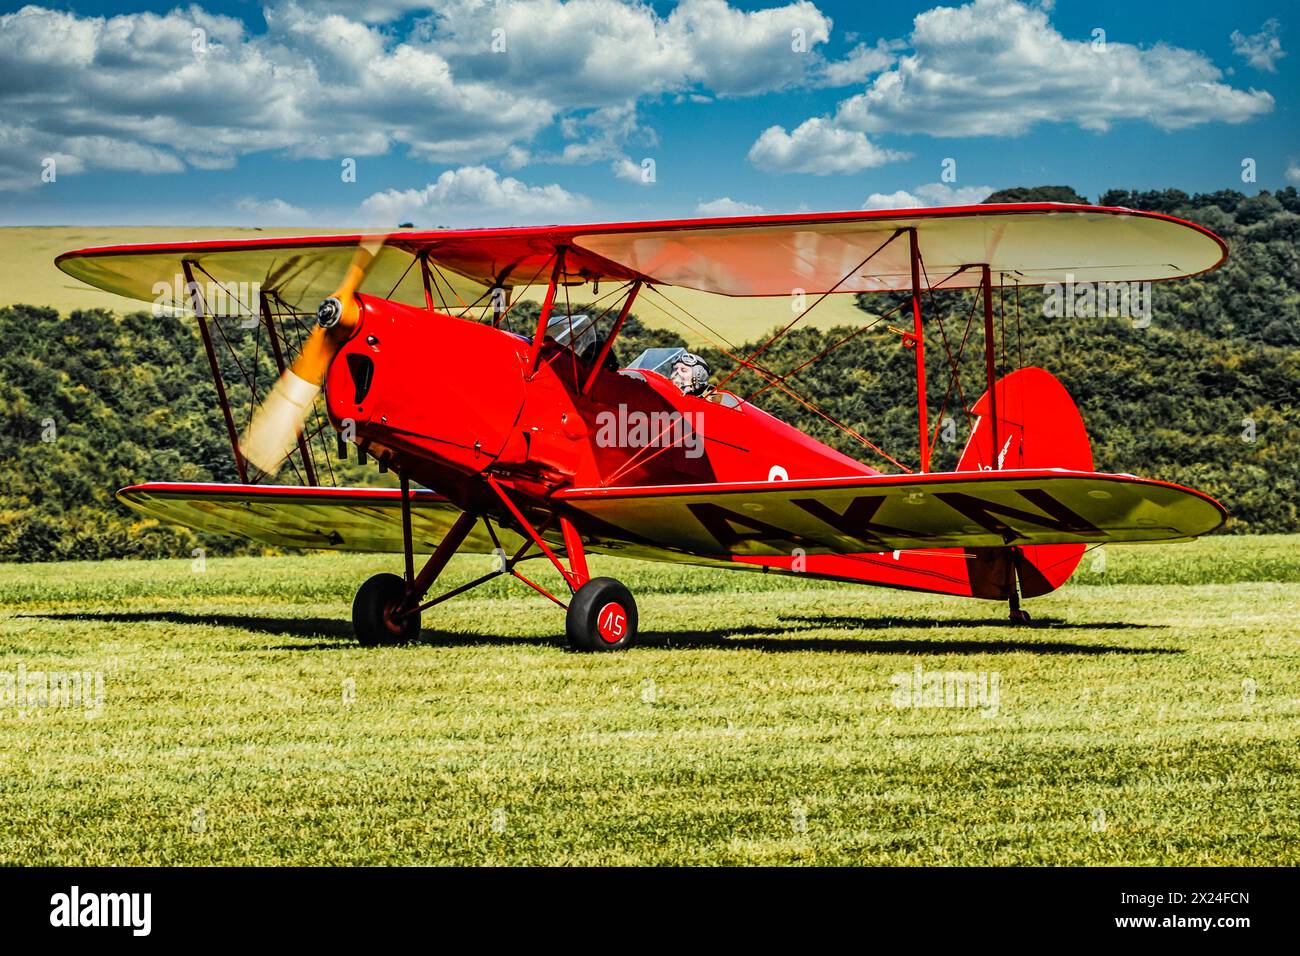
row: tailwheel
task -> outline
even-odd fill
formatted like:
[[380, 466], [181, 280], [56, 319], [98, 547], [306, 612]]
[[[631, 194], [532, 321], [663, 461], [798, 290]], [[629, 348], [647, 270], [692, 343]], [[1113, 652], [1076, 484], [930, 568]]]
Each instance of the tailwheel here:
[[1011, 593], [1009, 599], [1009, 623], [1013, 626], [1029, 626], [1032, 622], [1030, 614], [1022, 608], [1020, 595], [1016, 581], [1014, 577], [1011, 584]]
[[591, 579], [576, 590], [567, 610], [566, 628], [569, 645], [573, 650], [587, 652], [624, 650], [634, 642], [637, 630], [638, 616], [636, 604], [629, 589], [614, 578], [600, 577]]
[[401, 577], [387, 572], [370, 577], [359, 589], [353, 602], [352, 615], [354, 631], [359, 642], [364, 646], [392, 645], [416, 640], [420, 632], [420, 616], [418, 612], [400, 615], [401, 606], [406, 596], [406, 585]]
[[1012, 626], [1029, 626], [1032, 622], [1030, 614], [1021, 607], [1019, 592], [1013, 591], [1009, 603], [1009, 621]]

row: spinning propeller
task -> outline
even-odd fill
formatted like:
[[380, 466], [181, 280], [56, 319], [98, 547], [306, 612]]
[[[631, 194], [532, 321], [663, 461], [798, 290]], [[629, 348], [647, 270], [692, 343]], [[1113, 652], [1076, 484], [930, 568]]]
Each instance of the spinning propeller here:
[[255, 413], [240, 442], [240, 450], [244, 458], [266, 474], [274, 474], [285, 461], [303, 430], [331, 362], [358, 322], [361, 310], [356, 294], [386, 241], [386, 236], [365, 237], [357, 248], [340, 285], [317, 309], [315, 325], [291, 366], [287, 368]]

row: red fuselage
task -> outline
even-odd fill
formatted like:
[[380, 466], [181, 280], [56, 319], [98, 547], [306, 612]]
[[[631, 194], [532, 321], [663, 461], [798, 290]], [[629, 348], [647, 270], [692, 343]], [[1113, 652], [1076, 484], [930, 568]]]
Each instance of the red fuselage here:
[[[496, 327], [363, 295], [360, 322], [331, 364], [325, 381], [327, 408], [333, 424], [367, 451], [409, 478], [435, 490], [463, 510], [517, 525], [487, 478], [507, 488], [519, 507], [543, 527], [558, 510], [601, 549], [600, 540], [627, 540], [625, 535], [551, 498], [559, 489], [766, 481], [880, 474], [752, 405], [717, 391], [707, 399], [682, 394], [667, 378], [653, 372], [601, 368], [595, 373], [569, 349], [547, 341], [535, 359], [531, 340]], [[937, 548], [877, 554], [813, 554], [769, 557], [694, 556], [641, 550], [636, 556], [712, 562], [932, 592], [1002, 599], [1010, 593], [1012, 549]], [[1064, 545], [1022, 549], [1014, 560], [1043, 570], [1022, 592], [1026, 597], [1048, 592], [1068, 579], [1084, 547]], [[1019, 465], [1091, 465], [1085, 436], [1076, 450], [1088, 462], [1060, 456], [1055, 446], [1042, 452], [1051, 461], [1020, 460]], [[1057, 426], [1078, 413], [1057, 383], [1069, 416], [1039, 396], [1035, 403]], [[962, 458], [978, 457], [978, 440]]]
[[362, 321], [331, 365], [326, 381], [328, 410], [335, 427], [345, 431], [355, 422], [355, 440], [366, 450], [467, 509], [497, 512], [499, 504], [482, 479], [488, 471], [526, 499], [539, 503], [559, 488], [774, 480], [878, 473], [768, 414], [723, 392], [706, 399], [682, 394], [669, 380], [654, 372], [600, 369], [584, 393], [591, 368], [567, 348], [547, 341], [533, 369], [531, 341], [502, 329], [381, 299], [363, 297]]

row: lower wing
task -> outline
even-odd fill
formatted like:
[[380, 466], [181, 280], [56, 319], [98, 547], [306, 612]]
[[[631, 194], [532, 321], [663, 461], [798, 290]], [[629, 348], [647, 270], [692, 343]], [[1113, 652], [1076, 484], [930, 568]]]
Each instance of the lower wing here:
[[[793, 573], [923, 591], [1005, 599], [1016, 585], [1026, 598], [1049, 592], [1069, 578], [1086, 546], [1106, 543], [1181, 540], [1204, 534], [1222, 525], [1227, 513], [1213, 498], [1180, 486], [1127, 476], [1039, 469], [896, 476], [885, 475], [761, 483], [570, 489], [555, 495], [579, 526], [590, 551], [638, 558]], [[118, 498], [137, 511], [168, 522], [281, 547], [402, 553], [401, 492], [385, 489], [166, 483], [150, 483], [121, 489]], [[415, 552], [433, 552], [461, 510], [431, 490], [412, 492], [412, 540]], [[491, 553], [495, 545], [480, 522], [460, 549], [470, 553]], [[500, 545], [511, 553], [524, 543], [521, 535], [498, 526]], [[557, 534], [545, 535], [558, 547]]]
[[1193, 538], [1219, 528], [1227, 517], [1222, 505], [1205, 494], [1176, 485], [1129, 476], [1050, 469], [869, 476], [751, 483], [570, 489], [556, 493], [556, 498], [599, 523], [605, 531], [646, 545], [701, 556], [788, 556], [796, 549], [805, 554], [851, 554], [934, 548], [964, 548], [1164, 541]]
[[[303, 487], [189, 483], [150, 483], [123, 488], [116, 497], [135, 510], [158, 519], [203, 531], [234, 536], [280, 547], [402, 553], [401, 493], [395, 489]], [[412, 540], [416, 553], [434, 551], [461, 510], [432, 491], [412, 491]], [[480, 522], [459, 549], [471, 553], [492, 553], [494, 545]], [[503, 528], [497, 533], [503, 548], [512, 552], [524, 539]]]

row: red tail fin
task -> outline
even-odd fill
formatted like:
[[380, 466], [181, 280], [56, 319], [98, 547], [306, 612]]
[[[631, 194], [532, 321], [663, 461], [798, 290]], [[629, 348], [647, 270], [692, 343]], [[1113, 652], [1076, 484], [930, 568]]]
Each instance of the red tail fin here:
[[[979, 418], [958, 464], [958, 471], [1053, 467], [1085, 472], [1093, 471], [1093, 460], [1088, 435], [1076, 405], [1060, 381], [1042, 368], [1028, 367], [1010, 373], [994, 384], [998, 427], [993, 429], [992, 404], [987, 391], [972, 409]], [[1076, 568], [1086, 548], [1081, 543], [972, 550], [971, 584], [976, 596], [995, 598], [1010, 597], [1012, 560], [1023, 598], [1047, 594], [1064, 584]]]

